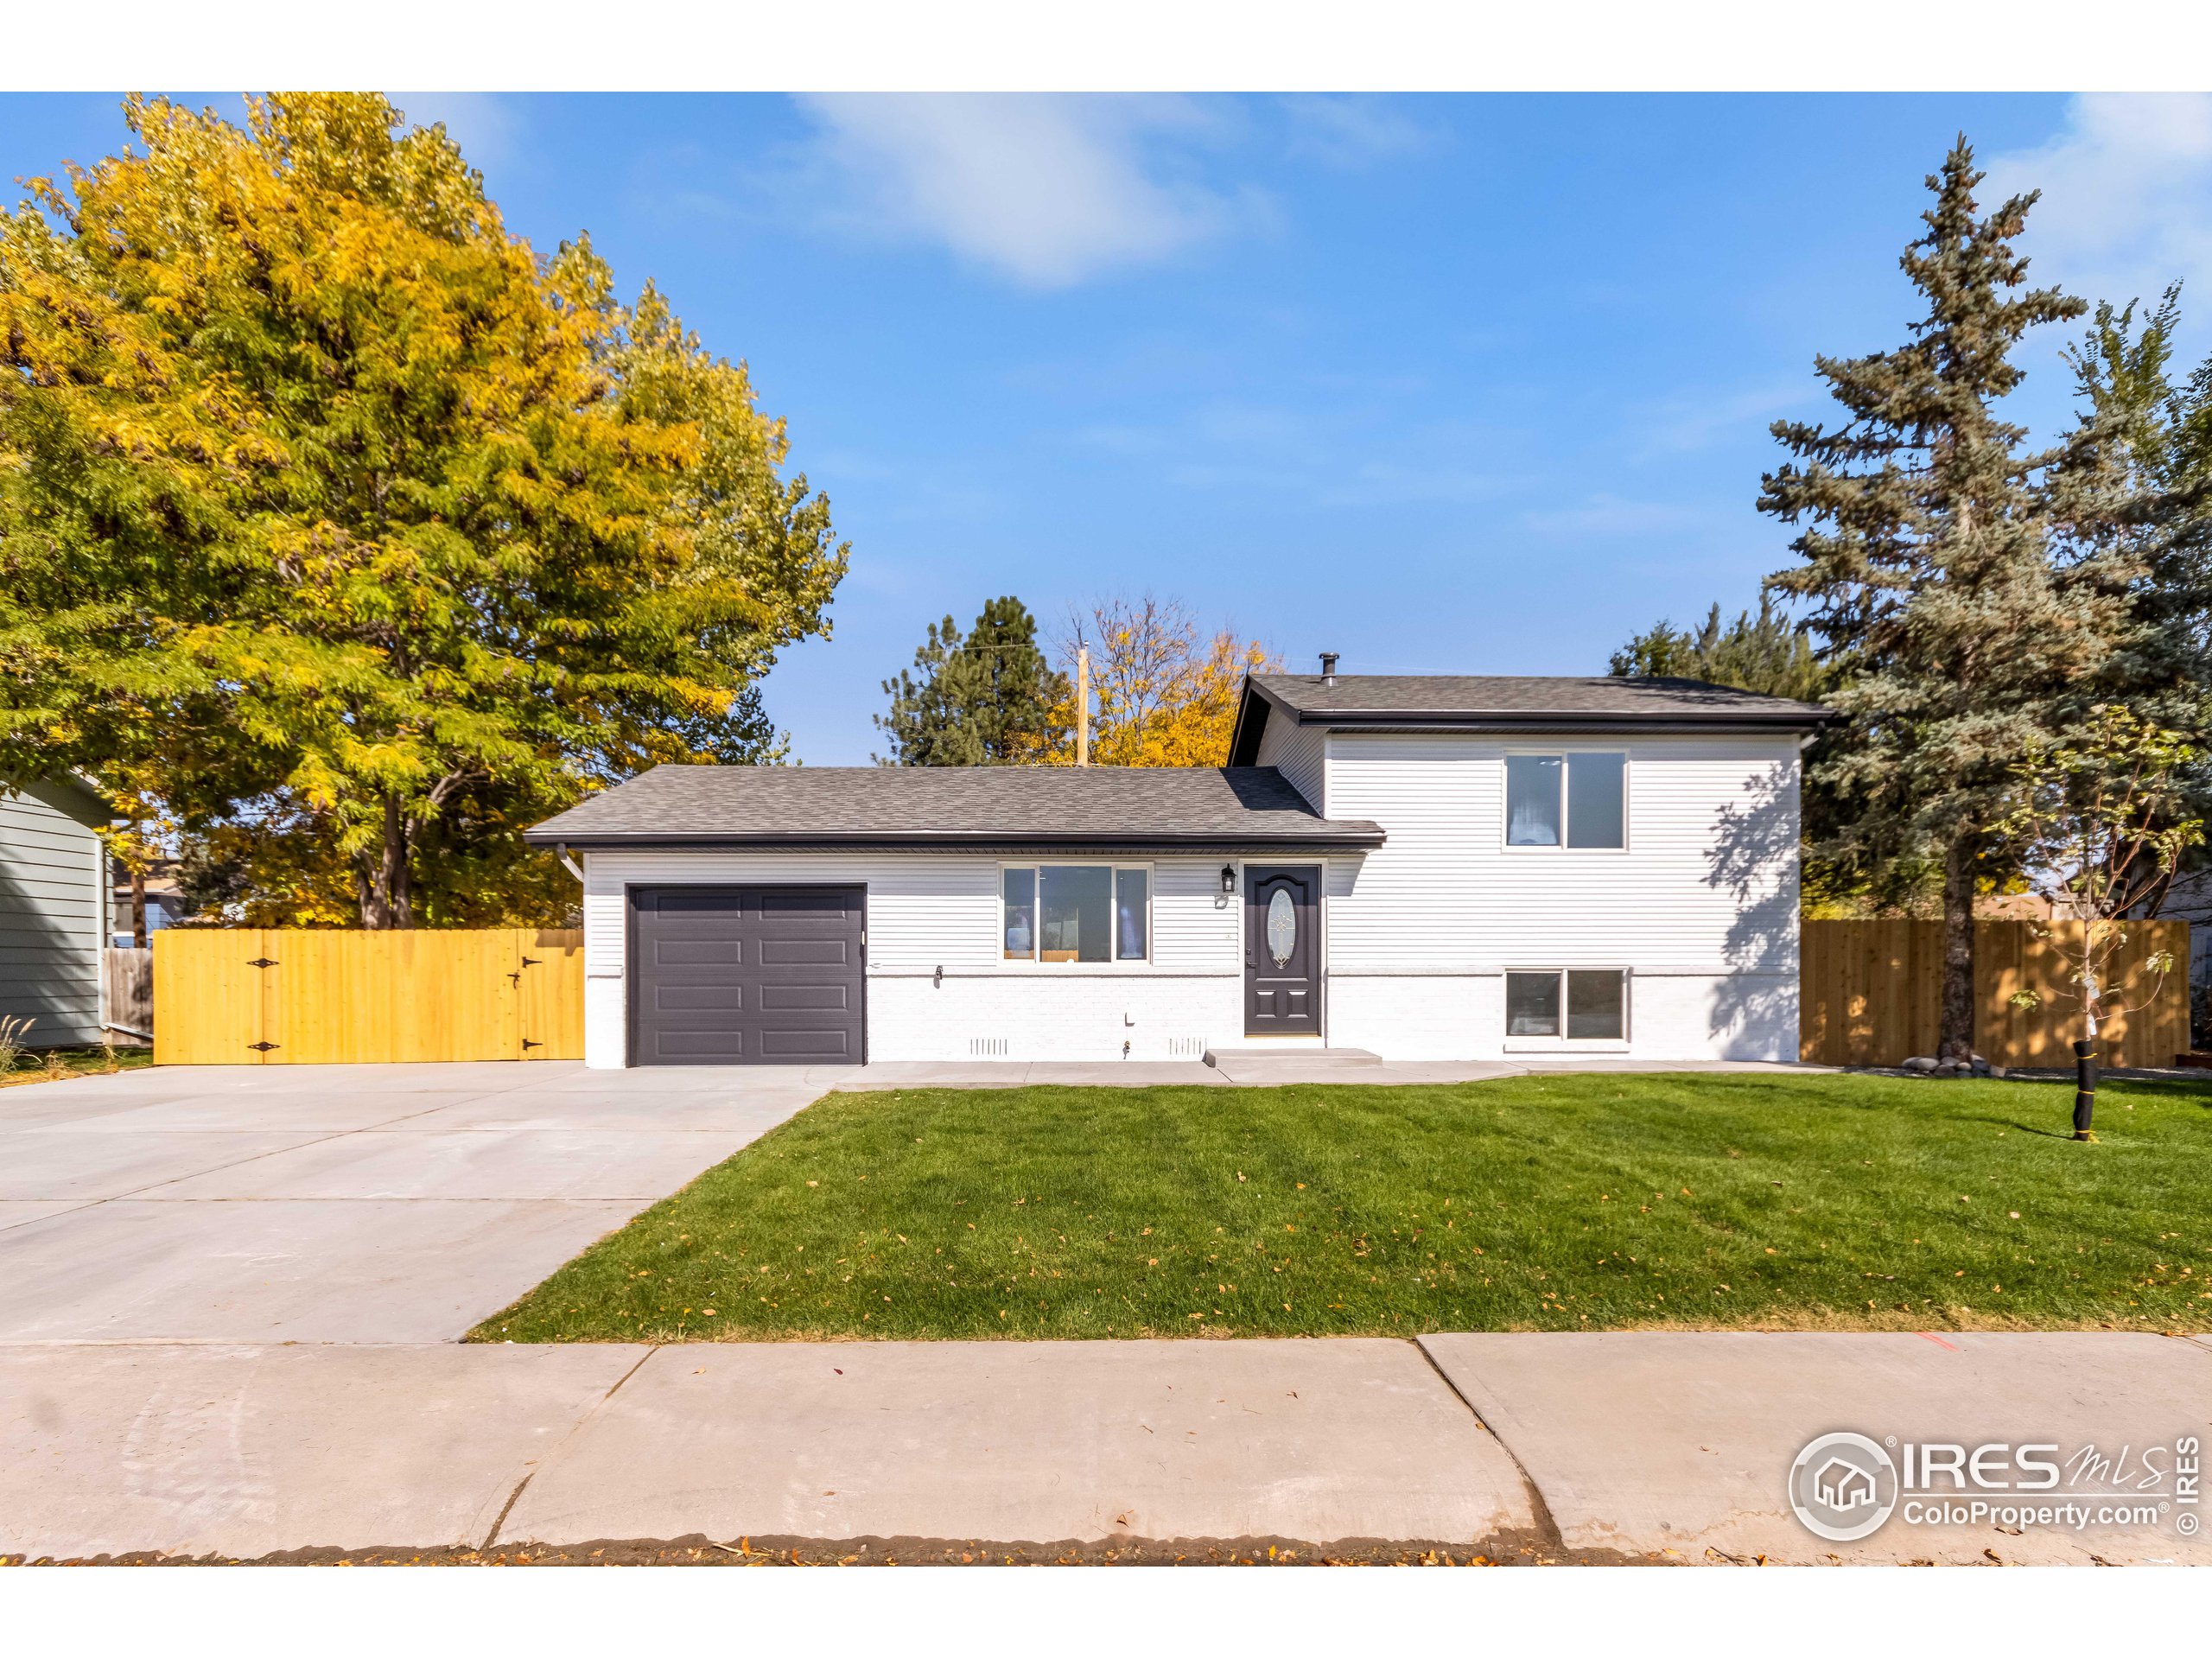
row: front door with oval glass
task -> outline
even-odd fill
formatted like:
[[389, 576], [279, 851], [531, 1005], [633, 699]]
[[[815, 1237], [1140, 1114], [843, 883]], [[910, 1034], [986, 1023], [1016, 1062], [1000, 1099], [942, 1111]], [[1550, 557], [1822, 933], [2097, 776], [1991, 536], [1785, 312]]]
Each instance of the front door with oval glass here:
[[1248, 866], [1245, 874], [1245, 1028], [1248, 1037], [1320, 1035], [1320, 965], [1319, 925], [1321, 870], [1314, 867]]

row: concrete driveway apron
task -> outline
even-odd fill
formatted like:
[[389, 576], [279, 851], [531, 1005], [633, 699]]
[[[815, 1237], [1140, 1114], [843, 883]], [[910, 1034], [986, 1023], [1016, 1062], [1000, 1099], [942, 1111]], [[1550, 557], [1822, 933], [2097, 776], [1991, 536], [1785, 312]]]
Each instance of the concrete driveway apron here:
[[153, 1069], [0, 1090], [0, 1341], [439, 1342], [455, 1339], [582, 1249], [817, 1098], [825, 1087], [808, 1068], [587, 1071], [573, 1062], [512, 1064]]

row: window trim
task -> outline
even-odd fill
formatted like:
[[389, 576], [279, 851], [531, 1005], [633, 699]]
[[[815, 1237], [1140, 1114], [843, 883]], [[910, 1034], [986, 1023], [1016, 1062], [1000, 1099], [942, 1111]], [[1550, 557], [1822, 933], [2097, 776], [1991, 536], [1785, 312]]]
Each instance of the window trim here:
[[[1516, 1035], [1506, 1030], [1501, 1038], [1504, 1052], [1629, 1052], [1634, 1034], [1634, 971], [1629, 965], [1599, 962], [1556, 965], [1539, 963], [1512, 963], [1500, 969], [1501, 1001], [1499, 1004], [1502, 1027], [1510, 1024], [1506, 993], [1507, 975], [1552, 975], [1559, 980], [1559, 1002], [1561, 1034], [1555, 1036]], [[1569, 1014], [1568, 995], [1565, 977], [1569, 972], [1617, 973], [1622, 981], [1622, 1034], [1617, 1038], [1573, 1038], [1564, 1035]]]
[[[1510, 745], [1502, 751], [1498, 765], [1499, 797], [1498, 844], [1502, 851], [1513, 856], [1618, 856], [1631, 851], [1633, 750], [1629, 745], [1617, 741], [1609, 743], [1583, 743], [1553, 745]], [[1570, 781], [1568, 757], [1579, 753], [1620, 755], [1622, 762], [1622, 839], [1618, 847], [1574, 847], [1567, 844]], [[1560, 844], [1548, 846], [1514, 843], [1509, 839], [1511, 822], [1509, 760], [1524, 755], [1560, 760]]]
[[[1056, 973], [1074, 970], [1094, 972], [1141, 969], [1152, 967], [1154, 958], [1157, 874], [1154, 861], [1041, 857], [1031, 860], [1008, 859], [997, 861], [995, 900], [999, 909], [994, 959], [996, 968], [1013, 973]], [[1113, 947], [1105, 961], [1047, 962], [1041, 958], [1043, 925], [1041, 871], [1046, 868], [1103, 868], [1112, 873], [1109, 888], [1109, 917], [1115, 918]], [[1007, 915], [1004, 878], [1007, 871], [1026, 870], [1033, 873], [1033, 944], [1030, 957], [1012, 958], [1005, 955]], [[1118, 954], [1118, 874], [1124, 871], [1141, 871], [1146, 877], [1145, 914], [1145, 954], [1139, 957], [1123, 957]]]

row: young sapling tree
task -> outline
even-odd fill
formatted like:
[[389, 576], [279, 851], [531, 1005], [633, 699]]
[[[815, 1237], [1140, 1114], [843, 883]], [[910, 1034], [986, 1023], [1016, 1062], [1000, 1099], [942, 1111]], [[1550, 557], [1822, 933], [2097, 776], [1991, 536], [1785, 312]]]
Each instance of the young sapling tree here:
[[[2069, 991], [2053, 994], [2078, 1009], [2082, 1036], [2073, 1044], [2078, 1066], [2073, 1138], [2091, 1141], [2100, 1030], [2152, 1002], [2175, 966], [2171, 952], [2156, 951], [2130, 963], [2127, 947], [2136, 912], [2162, 898], [2184, 851], [2204, 838], [2202, 821], [2183, 816], [2181, 772], [2197, 755], [2186, 739], [2114, 703], [2093, 707], [2086, 724], [2063, 743], [2034, 745], [2015, 767], [2012, 808], [1999, 829], [2020, 850], [2031, 882], [2052, 903], [2054, 920], [2044, 933], [2067, 957]], [[2012, 1006], [2029, 1010], [2042, 1005], [2043, 995], [2025, 988], [2012, 996]]]

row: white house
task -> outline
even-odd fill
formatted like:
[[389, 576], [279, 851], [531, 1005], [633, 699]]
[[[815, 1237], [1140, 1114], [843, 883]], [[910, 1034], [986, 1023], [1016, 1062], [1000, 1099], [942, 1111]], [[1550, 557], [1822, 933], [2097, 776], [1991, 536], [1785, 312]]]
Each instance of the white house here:
[[1225, 769], [658, 767], [531, 830], [531, 842], [562, 849], [584, 882], [588, 1065], [828, 1063], [887, 1060], [1198, 1058], [1212, 1051], [1268, 1046], [1363, 1050], [1392, 1060], [1596, 1052], [1656, 1059], [1796, 1058], [1799, 751], [1827, 710], [1686, 680], [1321, 675], [1249, 679]]

